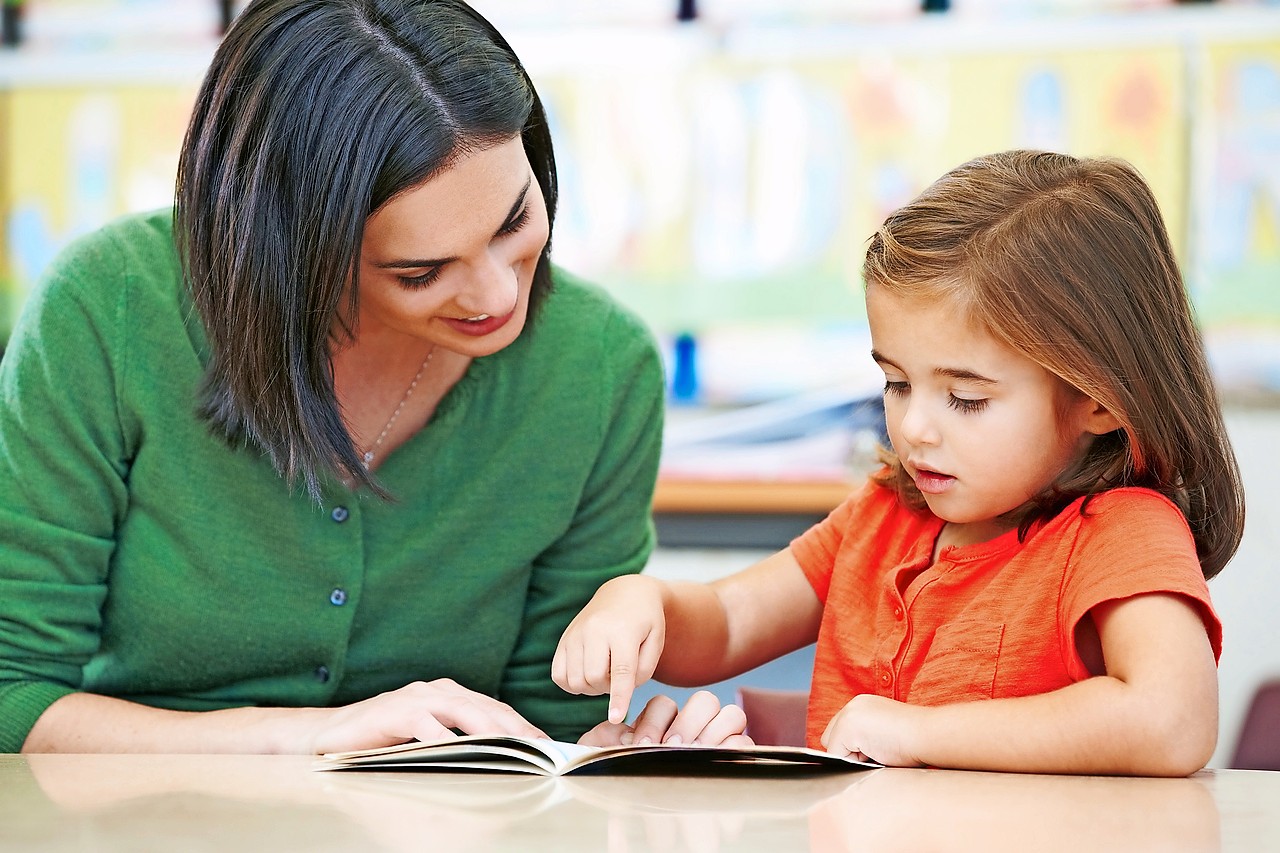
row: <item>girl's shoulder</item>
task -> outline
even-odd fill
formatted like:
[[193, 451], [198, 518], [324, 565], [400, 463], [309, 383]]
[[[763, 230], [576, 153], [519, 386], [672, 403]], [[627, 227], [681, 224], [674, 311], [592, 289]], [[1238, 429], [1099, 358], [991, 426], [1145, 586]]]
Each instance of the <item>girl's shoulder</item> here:
[[1058, 518], [1079, 517], [1085, 526], [1103, 524], [1109, 526], [1154, 524], [1160, 526], [1170, 525], [1190, 532], [1186, 518], [1176, 504], [1162, 493], [1145, 487], [1117, 487], [1090, 496], [1077, 499]]
[[1072, 564], [1094, 564], [1129, 569], [1140, 566], [1184, 566], [1188, 572], [1199, 575], [1200, 570], [1194, 538], [1184, 515], [1168, 497], [1154, 490], [1138, 487], [1121, 487], [1076, 500], [1047, 525], [1033, 539], [1040, 539], [1042, 546], [1057, 542], [1057, 548], [1065, 548]]

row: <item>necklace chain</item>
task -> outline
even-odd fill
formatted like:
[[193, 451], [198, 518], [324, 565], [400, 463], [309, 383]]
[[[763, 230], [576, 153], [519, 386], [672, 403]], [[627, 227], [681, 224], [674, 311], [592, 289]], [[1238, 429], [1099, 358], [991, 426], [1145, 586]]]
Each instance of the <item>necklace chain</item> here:
[[374, 441], [362, 454], [362, 463], [367, 471], [375, 457], [376, 452], [386, 437], [418, 384], [433, 356], [435, 348], [433, 344], [395, 409]]

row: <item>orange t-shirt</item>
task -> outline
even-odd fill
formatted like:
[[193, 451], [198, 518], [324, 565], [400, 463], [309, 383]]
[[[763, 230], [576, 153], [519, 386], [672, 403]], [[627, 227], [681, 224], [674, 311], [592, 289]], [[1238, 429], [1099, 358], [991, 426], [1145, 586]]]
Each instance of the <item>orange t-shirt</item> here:
[[1154, 490], [1119, 488], [1094, 496], [1082, 516], [1080, 499], [1019, 543], [1014, 530], [982, 544], [944, 548], [935, 563], [931, 554], [944, 522], [928, 512], [916, 513], [902, 506], [891, 489], [869, 484], [790, 544], [793, 553], [823, 604], [807, 718], [807, 742], [815, 748], [830, 719], [856, 694], [874, 693], [920, 706], [1046, 693], [1091, 676], [1074, 643], [1075, 627], [1096, 604], [1146, 593], [1169, 592], [1186, 596], [1197, 605], [1216, 658], [1221, 651], [1221, 625], [1212, 607], [1189, 527], [1178, 508]]

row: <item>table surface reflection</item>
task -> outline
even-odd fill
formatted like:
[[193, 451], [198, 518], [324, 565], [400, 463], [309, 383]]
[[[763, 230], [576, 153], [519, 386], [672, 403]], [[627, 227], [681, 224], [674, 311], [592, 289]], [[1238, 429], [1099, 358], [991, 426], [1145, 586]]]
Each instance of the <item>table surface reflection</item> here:
[[308, 757], [267, 756], [0, 755], [0, 850], [183, 850], [556, 850], [631, 851], [1060, 850], [1280, 850], [1280, 772], [1206, 770], [1186, 780], [1048, 776], [898, 769], [815, 775], [533, 777], [396, 772], [316, 772]]

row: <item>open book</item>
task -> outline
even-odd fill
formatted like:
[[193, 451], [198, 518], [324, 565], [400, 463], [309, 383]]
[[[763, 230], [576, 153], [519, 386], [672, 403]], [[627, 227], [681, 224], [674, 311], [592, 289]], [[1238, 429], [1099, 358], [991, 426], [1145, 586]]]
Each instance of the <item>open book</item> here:
[[745, 769], [820, 771], [873, 769], [881, 765], [841, 757], [808, 748], [779, 746], [756, 746], [741, 748], [654, 744], [606, 747], [592, 747], [556, 741], [505, 736], [467, 736], [429, 743], [413, 742], [383, 748], [326, 754], [317, 758], [316, 770], [345, 770], [356, 769], [518, 773], [553, 776], [581, 773], [608, 774], [635, 773], [723, 773]]

